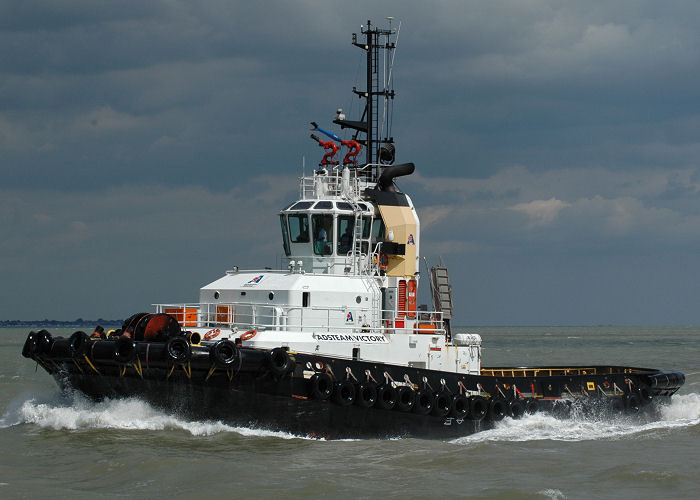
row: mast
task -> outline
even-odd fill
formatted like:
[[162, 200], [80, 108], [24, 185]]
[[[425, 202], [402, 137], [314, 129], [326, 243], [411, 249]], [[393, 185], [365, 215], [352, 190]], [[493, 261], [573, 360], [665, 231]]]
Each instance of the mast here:
[[[333, 122], [344, 128], [350, 128], [356, 131], [352, 138], [365, 146], [366, 164], [392, 164], [394, 160], [394, 141], [390, 134], [390, 127], [391, 121], [388, 116], [384, 116], [380, 122], [378, 114], [381, 109], [386, 114], [390, 113], [390, 106], [387, 106], [387, 99], [393, 100], [395, 93], [391, 85], [391, 81], [380, 74], [379, 68], [380, 54], [384, 50], [384, 62], [382, 70], [386, 71], [386, 61], [393, 63], [392, 53], [396, 48], [396, 44], [391, 37], [396, 34], [396, 30], [390, 29], [375, 28], [368, 19], [366, 28], [361, 26], [361, 33], [365, 38], [364, 42], [358, 42], [358, 37], [355, 32], [352, 36], [352, 44], [365, 51], [366, 59], [366, 75], [365, 90], [359, 90], [354, 86], [352, 92], [365, 101], [365, 106], [360, 121], [353, 121], [338, 117]], [[378, 176], [378, 172], [373, 169], [372, 177], [374, 181]], [[364, 139], [357, 139], [360, 133], [366, 134]]]

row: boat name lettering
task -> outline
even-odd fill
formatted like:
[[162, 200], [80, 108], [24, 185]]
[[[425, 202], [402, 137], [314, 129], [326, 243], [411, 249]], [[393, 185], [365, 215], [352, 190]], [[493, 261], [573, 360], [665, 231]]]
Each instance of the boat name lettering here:
[[356, 342], [375, 343], [386, 343], [387, 339], [381, 335], [365, 335], [343, 334], [317, 334], [316, 336], [317, 340], [324, 341]]

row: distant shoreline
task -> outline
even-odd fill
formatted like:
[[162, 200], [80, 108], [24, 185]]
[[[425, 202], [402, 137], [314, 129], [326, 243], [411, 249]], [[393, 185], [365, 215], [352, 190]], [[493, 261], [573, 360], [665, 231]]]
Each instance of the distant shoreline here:
[[47, 319], [39, 320], [0, 320], [0, 328], [69, 328], [92, 329], [98, 325], [105, 327], [110, 326], [114, 326], [121, 327], [123, 320], [119, 319], [106, 319], [100, 318], [96, 320], [84, 319], [80, 318], [72, 321], [51, 320]]

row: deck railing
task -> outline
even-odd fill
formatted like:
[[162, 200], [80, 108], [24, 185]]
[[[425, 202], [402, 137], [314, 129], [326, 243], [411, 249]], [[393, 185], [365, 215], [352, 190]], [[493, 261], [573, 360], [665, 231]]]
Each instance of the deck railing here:
[[185, 328], [225, 328], [238, 331], [261, 330], [348, 333], [395, 334], [424, 334], [445, 335], [441, 312], [411, 311], [394, 311], [382, 310], [379, 314], [369, 308], [328, 307], [318, 306], [275, 305], [264, 303], [236, 302], [234, 303], [187, 303], [155, 304], [156, 313], [169, 313]]

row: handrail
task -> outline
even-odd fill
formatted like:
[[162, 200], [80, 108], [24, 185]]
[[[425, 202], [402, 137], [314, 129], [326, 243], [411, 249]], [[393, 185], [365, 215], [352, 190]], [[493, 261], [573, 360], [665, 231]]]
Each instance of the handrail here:
[[234, 330], [273, 330], [278, 331], [349, 332], [383, 334], [425, 333], [439, 335], [445, 334], [441, 311], [380, 311], [381, 323], [372, 325], [372, 309], [368, 307], [336, 307], [287, 305], [251, 302], [231, 302], [229, 303], [186, 303], [154, 304], [157, 313], [167, 313], [172, 315], [186, 328], [203, 328], [222, 327]]

